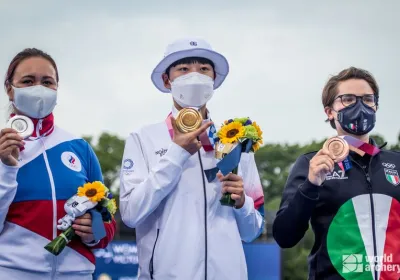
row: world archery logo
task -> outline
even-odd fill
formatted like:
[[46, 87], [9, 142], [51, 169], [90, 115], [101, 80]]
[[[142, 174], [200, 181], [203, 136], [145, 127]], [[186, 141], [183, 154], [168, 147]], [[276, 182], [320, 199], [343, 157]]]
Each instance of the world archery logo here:
[[362, 254], [352, 254], [350, 255], [344, 255], [342, 256], [343, 264], [342, 271], [343, 273], [358, 272], [362, 272], [363, 270]]
[[63, 152], [61, 155], [61, 160], [64, 165], [70, 169], [74, 171], [79, 172], [82, 170], [82, 165], [79, 159], [74, 153], [70, 152]]

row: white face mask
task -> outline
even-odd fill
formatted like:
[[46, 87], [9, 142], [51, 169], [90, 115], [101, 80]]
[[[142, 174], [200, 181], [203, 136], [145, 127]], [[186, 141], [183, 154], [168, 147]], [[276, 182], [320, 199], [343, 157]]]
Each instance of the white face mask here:
[[213, 88], [214, 82], [212, 78], [206, 75], [201, 74], [197, 72], [192, 72], [176, 78], [173, 82], [170, 82], [171, 86], [171, 92], [174, 99], [181, 107], [196, 107], [198, 108], [206, 104], [211, 98], [213, 96], [214, 90]]
[[56, 105], [57, 99], [57, 91], [54, 90], [41, 85], [36, 85], [38, 86], [33, 86], [20, 88], [12, 87], [14, 91], [14, 99], [13, 103], [16, 109], [27, 116], [33, 118], [37, 119], [41, 119], [47, 116], [52, 112]]

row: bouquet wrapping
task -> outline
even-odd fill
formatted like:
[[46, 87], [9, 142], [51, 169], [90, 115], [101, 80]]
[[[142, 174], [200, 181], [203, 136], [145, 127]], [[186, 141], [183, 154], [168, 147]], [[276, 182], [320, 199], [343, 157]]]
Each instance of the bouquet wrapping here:
[[86, 213], [90, 213], [92, 218], [92, 229], [95, 240], [100, 240], [107, 235], [106, 234], [104, 226], [104, 222], [111, 222], [114, 215], [117, 209], [116, 202], [108, 188], [101, 181], [94, 181], [96, 182], [87, 183], [78, 188], [77, 194], [68, 199], [64, 206], [66, 214], [64, 217], [58, 220], [57, 228], [63, 231], [58, 236], [45, 246], [46, 250], [55, 255], [59, 255], [71, 240], [76, 236], [72, 224], [76, 219]]

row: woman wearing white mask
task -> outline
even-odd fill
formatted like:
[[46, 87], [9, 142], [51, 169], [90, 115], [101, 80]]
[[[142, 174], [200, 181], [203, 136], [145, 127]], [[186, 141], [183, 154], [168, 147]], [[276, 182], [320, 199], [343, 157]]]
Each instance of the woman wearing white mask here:
[[53, 110], [57, 102], [58, 72], [55, 62], [49, 55], [37, 49], [25, 49], [14, 57], [8, 68], [4, 85], [11, 104], [12, 118], [14, 115], [27, 117], [27, 123], [31, 123], [34, 129], [32, 136], [19, 134], [12, 128], [1, 129], [0, 135], [0, 279], [18, 280], [23, 279], [92, 279], [95, 258], [91, 250], [95, 248], [104, 247], [113, 239], [115, 228], [115, 221], [105, 224], [107, 236], [99, 241], [93, 239], [91, 215], [87, 214], [76, 219], [73, 226], [78, 237], [68, 244], [61, 254], [56, 257], [43, 248], [61, 232], [57, 230], [57, 221], [65, 215], [64, 206], [65, 201], [75, 194], [78, 187], [89, 181], [102, 181], [102, 173], [96, 156], [87, 142], [70, 134], [54, 125]]
[[[229, 71], [228, 63], [224, 56], [213, 51], [207, 42], [198, 38], [178, 40], [169, 45], [164, 58], [153, 71], [152, 80], [154, 84], [160, 91], [171, 94], [173, 98], [172, 112], [164, 121], [138, 129], [129, 136], [126, 142], [121, 173], [120, 210], [124, 224], [136, 229], [139, 261], [139, 280], [162, 279], [202, 280], [207, 279], [247, 279], [247, 267], [241, 241], [250, 242], [259, 236], [263, 228], [263, 191], [253, 155], [249, 154], [243, 155], [238, 175], [230, 174], [225, 177], [220, 174], [216, 180], [207, 182], [203, 171], [215, 167], [216, 162], [213, 147], [213, 135], [216, 131], [206, 107], [214, 92], [223, 82]], [[180, 110], [188, 107], [195, 108], [201, 112], [203, 123], [195, 132], [181, 133], [175, 120]], [[224, 192], [231, 193], [232, 199], [236, 201], [235, 207], [222, 206], [219, 200]]]

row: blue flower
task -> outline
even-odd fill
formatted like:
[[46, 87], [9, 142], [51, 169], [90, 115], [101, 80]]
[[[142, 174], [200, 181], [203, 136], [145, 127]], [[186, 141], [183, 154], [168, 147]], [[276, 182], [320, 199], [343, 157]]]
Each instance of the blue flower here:
[[111, 215], [107, 209], [108, 208], [101, 206], [99, 206], [95, 208], [99, 211], [102, 216], [102, 220], [108, 222], [112, 220], [112, 216]]
[[251, 125], [252, 123], [253, 122], [249, 119], [245, 122], [244, 126]]

